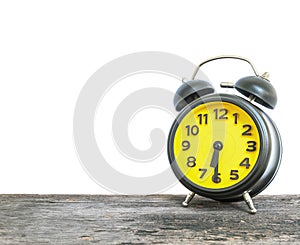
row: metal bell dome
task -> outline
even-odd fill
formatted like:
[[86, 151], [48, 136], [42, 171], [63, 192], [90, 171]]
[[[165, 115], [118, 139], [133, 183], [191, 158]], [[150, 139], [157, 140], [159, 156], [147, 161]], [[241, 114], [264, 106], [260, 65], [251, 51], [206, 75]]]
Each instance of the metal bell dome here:
[[235, 85], [235, 88], [241, 93], [247, 97], [251, 96], [251, 94], [254, 98], [254, 101], [268, 108], [273, 109], [275, 108], [277, 101], [277, 95], [275, 90], [271, 83], [266, 79], [262, 77], [258, 76], [248, 76], [238, 80]]
[[200, 97], [214, 92], [214, 88], [212, 86], [209, 82], [202, 80], [192, 80], [182, 84], [178, 89], [174, 97], [174, 101], [173, 102], [176, 110], [179, 111], [185, 107], [188, 104]]

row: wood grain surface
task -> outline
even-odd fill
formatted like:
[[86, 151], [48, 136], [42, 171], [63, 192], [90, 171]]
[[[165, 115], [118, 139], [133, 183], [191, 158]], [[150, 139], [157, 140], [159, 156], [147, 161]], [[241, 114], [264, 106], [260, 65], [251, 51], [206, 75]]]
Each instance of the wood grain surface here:
[[188, 208], [180, 207], [185, 196], [171, 195], [131, 196], [81, 195], [0, 195], [0, 244], [16, 244], [20, 243], [31, 244], [83, 244], [88, 243], [111, 244], [241, 244], [249, 243], [268, 244], [278, 243], [283, 244], [300, 244], [300, 195], [286, 196], [257, 196], [254, 200], [258, 212], [254, 215], [249, 214], [245, 202], [227, 203], [222, 203], [197, 196]]

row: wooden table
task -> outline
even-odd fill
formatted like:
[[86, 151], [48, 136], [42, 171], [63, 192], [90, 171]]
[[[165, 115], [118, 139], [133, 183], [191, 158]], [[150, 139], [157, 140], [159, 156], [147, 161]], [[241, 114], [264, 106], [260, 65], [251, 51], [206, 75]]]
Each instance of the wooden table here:
[[291, 243], [300, 244], [300, 195], [286, 196], [257, 196], [254, 200], [258, 212], [254, 215], [249, 214], [245, 202], [231, 203], [222, 203], [200, 197], [196, 197], [188, 208], [180, 207], [184, 196], [172, 195], [131, 196], [79, 195], [0, 195], [0, 244], [14, 244], [22, 242], [29, 244], [35, 243], [70, 244], [98, 243], [105, 244], [191, 244], [199, 243], [210, 244], [279, 243]]

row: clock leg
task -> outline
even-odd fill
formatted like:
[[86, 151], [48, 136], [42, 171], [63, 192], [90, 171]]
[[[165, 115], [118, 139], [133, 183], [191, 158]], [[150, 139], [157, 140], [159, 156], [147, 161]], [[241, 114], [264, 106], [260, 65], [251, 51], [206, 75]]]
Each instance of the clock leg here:
[[184, 207], [188, 207], [189, 204], [193, 198], [194, 198], [195, 194], [194, 192], [190, 192], [186, 197], [184, 201], [182, 203], [183, 208]]
[[257, 210], [254, 206], [254, 205], [253, 201], [251, 197], [247, 191], [245, 191], [243, 195], [243, 197], [250, 210], [251, 215], [252, 214], [254, 214], [258, 211]]

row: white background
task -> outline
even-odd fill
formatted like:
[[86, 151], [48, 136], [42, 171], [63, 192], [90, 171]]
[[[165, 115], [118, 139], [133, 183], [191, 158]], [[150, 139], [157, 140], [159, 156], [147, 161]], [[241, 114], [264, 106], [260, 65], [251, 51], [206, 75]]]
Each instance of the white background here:
[[[274, 119], [282, 135], [284, 152], [281, 168], [275, 179], [264, 194], [299, 193], [300, 150], [299, 137], [299, 69], [300, 39], [299, 30], [300, 16], [298, 1], [141, 1], [8, 1], [0, 3], [0, 172], [0, 193], [82, 193], [93, 194], [110, 192], [94, 183], [84, 171], [77, 157], [73, 141], [72, 128], [73, 113], [78, 94], [88, 79], [95, 71], [106, 63], [123, 55], [141, 51], [162, 51], [179, 55], [197, 64], [204, 59], [221, 54], [233, 54], [247, 57], [253, 61], [259, 72], [269, 71], [271, 75], [270, 79], [278, 93], [278, 104], [274, 111], [267, 110], [268, 114]], [[251, 72], [241, 74], [244, 68], [239, 69], [235, 67], [219, 66], [207, 66], [205, 72], [212, 81], [232, 81]], [[147, 148], [147, 143], [140, 133], [131, 135], [132, 140], [137, 145]], [[179, 184], [164, 193], [186, 193], [185, 189]], [[181, 83], [174, 81], [165, 83], [173, 93]], [[162, 129], [167, 132], [172, 119], [166, 117], [162, 122]], [[146, 112], [131, 122], [138, 128], [138, 121], [148, 117]], [[143, 78], [145, 86], [150, 86], [153, 76]], [[110, 98], [116, 98], [122, 90], [116, 88], [115, 95]]]

